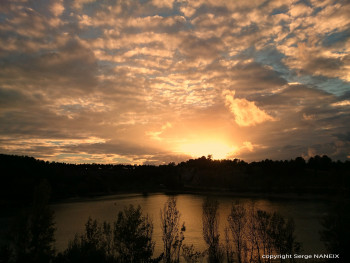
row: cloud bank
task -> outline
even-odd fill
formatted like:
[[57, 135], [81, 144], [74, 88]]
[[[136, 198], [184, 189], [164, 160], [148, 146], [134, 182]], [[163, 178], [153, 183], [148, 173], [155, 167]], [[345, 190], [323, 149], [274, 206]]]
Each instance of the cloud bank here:
[[216, 1], [208, 0], [190, 1], [184, 0], [164, 1], [160, 0], [138, 1], [53, 0], [47, 1], [21, 0], [3, 0], [0, 7], [0, 153], [28, 155], [48, 160], [73, 162], [162, 163], [185, 160], [191, 157], [188, 153], [178, 151], [185, 146], [202, 142], [209, 146], [218, 141], [229, 149], [237, 149], [227, 157], [248, 160], [292, 158], [314, 154], [326, 154], [335, 159], [347, 160], [350, 155], [349, 129], [350, 97], [350, 4], [346, 1], [291, 1], [269, 0], [262, 3], [258, 1]]

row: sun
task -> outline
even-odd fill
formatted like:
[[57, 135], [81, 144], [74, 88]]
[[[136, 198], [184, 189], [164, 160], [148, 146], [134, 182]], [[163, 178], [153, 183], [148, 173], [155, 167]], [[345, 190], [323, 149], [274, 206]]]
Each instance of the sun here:
[[236, 148], [236, 147], [232, 146], [220, 141], [199, 141], [197, 142], [181, 144], [178, 148], [178, 151], [183, 153], [186, 154], [190, 155], [195, 158], [198, 157], [212, 155], [213, 160], [214, 159], [223, 159], [227, 158], [235, 152]]

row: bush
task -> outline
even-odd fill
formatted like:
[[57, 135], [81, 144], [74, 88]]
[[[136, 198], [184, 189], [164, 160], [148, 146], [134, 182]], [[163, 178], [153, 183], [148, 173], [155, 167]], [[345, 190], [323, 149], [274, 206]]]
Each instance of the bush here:
[[140, 205], [136, 208], [131, 205], [118, 214], [117, 220], [115, 221], [112, 229], [110, 224], [106, 222], [100, 223], [90, 218], [85, 225], [85, 231], [81, 236], [76, 235], [75, 239], [70, 243], [68, 249], [57, 256], [56, 262], [62, 262], [66, 263], [75, 262], [84, 262], [88, 263], [92, 262], [111, 263], [111, 262], [132, 263], [156, 262], [156, 259], [152, 259], [154, 248], [154, 242], [152, 241], [153, 225], [148, 216], [143, 216]]

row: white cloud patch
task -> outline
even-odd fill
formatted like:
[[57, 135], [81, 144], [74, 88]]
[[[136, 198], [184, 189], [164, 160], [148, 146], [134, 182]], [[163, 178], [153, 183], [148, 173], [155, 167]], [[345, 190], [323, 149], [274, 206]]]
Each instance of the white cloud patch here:
[[252, 126], [268, 121], [274, 121], [275, 119], [264, 111], [256, 106], [255, 102], [244, 99], [239, 98], [235, 98], [235, 91], [224, 90], [223, 94], [225, 98], [225, 104], [230, 110], [235, 117], [235, 121], [238, 125], [243, 127]]

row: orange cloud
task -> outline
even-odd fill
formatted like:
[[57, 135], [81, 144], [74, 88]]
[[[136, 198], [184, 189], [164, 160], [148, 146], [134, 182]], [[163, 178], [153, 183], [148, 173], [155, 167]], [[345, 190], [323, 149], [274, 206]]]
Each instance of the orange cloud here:
[[60, 0], [56, 2], [55, 2], [51, 5], [50, 10], [54, 16], [59, 16], [63, 13], [65, 9], [63, 3], [63, 2], [64, 1]]
[[225, 104], [231, 111], [234, 114], [236, 123], [240, 126], [253, 126], [257, 124], [262, 123], [266, 121], [274, 121], [275, 119], [264, 111], [258, 108], [255, 104], [255, 102], [249, 101], [245, 99], [241, 99], [235, 98], [235, 91], [224, 90], [223, 94], [225, 98]]
[[162, 125], [161, 130], [159, 131], [154, 131], [154, 132], [152, 131], [146, 132], [146, 135], [150, 137], [150, 138], [154, 140], [161, 141], [164, 139], [160, 137], [165, 130], [169, 128], [172, 128], [172, 124], [168, 122], [166, 124]]
[[174, 1], [172, 0], [153, 0], [152, 3], [155, 6], [159, 8], [172, 8], [173, 4]]

